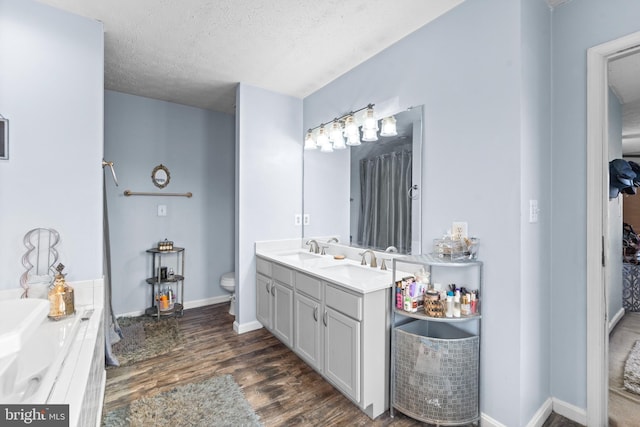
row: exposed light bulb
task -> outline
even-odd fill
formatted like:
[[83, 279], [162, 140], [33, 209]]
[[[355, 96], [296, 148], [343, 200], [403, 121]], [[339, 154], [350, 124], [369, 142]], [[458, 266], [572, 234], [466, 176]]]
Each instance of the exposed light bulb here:
[[319, 129], [316, 141], [317, 145], [323, 149], [326, 145], [330, 145], [329, 138], [326, 131], [324, 127], [324, 125], [321, 125]]
[[380, 135], [385, 137], [396, 136], [397, 134], [396, 121], [395, 117], [391, 116], [390, 116], [383, 119], [381, 128]]
[[340, 133], [333, 142], [333, 149], [335, 150], [346, 149], [345, 140], [341, 133]]
[[363, 127], [363, 134], [362, 141], [370, 142], [373, 141], [377, 141], [378, 139], [377, 134], [377, 130], [375, 129], [364, 129]]
[[329, 135], [329, 140], [334, 143], [339, 139], [342, 139], [342, 127], [340, 123], [336, 120], [331, 124], [331, 129]]
[[360, 137], [359, 133], [356, 127], [356, 133], [350, 134], [347, 135], [347, 145], [352, 146], [362, 145], [361, 144]]
[[363, 128], [363, 132], [364, 132], [372, 130], [376, 131], [378, 130], [377, 121], [374, 116], [374, 112], [373, 107], [372, 108], [371, 106], [367, 108], [364, 119]]
[[350, 114], [345, 118], [344, 131], [345, 136], [349, 137], [351, 135], [358, 135], [359, 133], [358, 126], [355, 121], [354, 117]]
[[307, 150], [313, 150], [317, 148], [317, 146], [316, 142], [313, 137], [312, 131], [309, 129], [306, 135], [304, 145], [304, 149]]

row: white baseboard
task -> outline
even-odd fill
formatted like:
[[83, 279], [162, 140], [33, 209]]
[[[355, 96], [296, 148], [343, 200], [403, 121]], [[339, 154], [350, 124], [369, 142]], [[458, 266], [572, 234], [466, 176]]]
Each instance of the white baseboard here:
[[189, 301], [185, 302], [185, 309], [195, 308], [199, 307], [227, 302], [229, 302], [231, 297], [230, 295], [224, 295], [199, 300]]
[[609, 332], [610, 334], [617, 324], [623, 317], [625, 313], [625, 309], [621, 308], [611, 319], [609, 323]]
[[548, 398], [536, 412], [527, 425], [527, 427], [541, 427], [550, 415], [553, 409], [553, 403], [552, 398]]
[[553, 411], [562, 416], [580, 424], [586, 426], [587, 422], [587, 417], [586, 410], [560, 400], [556, 398], [552, 398], [553, 402]]
[[[552, 398], [548, 398], [536, 412], [531, 419], [527, 424], [526, 427], [541, 427], [547, 419], [551, 413], [553, 409], [553, 402]], [[505, 425], [482, 412], [481, 417], [481, 425], [484, 427], [507, 427]]]
[[259, 322], [257, 320], [250, 322], [242, 324], [239, 324], [237, 320], [233, 322], [233, 328], [236, 333], [240, 334], [263, 328], [263, 325]]
[[484, 427], [508, 427], [484, 413], [481, 413], [481, 425]]
[[[231, 297], [230, 295], [223, 295], [199, 300], [187, 301], [184, 304], [186, 309], [194, 308], [227, 302], [229, 302]], [[139, 316], [145, 314], [145, 310], [138, 311], [134, 311], [126, 313], [120, 313], [116, 314], [116, 317], [132, 317]]]

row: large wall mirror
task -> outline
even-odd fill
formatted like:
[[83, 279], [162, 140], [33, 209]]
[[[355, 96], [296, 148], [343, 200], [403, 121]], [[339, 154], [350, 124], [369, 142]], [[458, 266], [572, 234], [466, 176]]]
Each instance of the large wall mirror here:
[[421, 229], [420, 194], [423, 133], [423, 107], [413, 107], [395, 114], [398, 135], [389, 137], [378, 137], [378, 141], [368, 142], [327, 153], [316, 150], [304, 151], [304, 178], [303, 195], [304, 213], [308, 215], [308, 222], [303, 227], [303, 237], [339, 236], [341, 244], [383, 251], [392, 246], [400, 253], [421, 253]]

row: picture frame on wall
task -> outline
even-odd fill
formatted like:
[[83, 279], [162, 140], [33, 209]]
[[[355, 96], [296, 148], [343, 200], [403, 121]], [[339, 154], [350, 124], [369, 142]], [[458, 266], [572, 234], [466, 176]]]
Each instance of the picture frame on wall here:
[[0, 116], [0, 160], [8, 160], [8, 119], [4, 118], [5, 117]]

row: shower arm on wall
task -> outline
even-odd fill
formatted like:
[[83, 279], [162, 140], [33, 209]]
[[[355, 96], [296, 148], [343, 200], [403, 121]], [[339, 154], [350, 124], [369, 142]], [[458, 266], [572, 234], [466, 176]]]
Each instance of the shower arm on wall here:
[[102, 162], [102, 167], [109, 166], [114, 180], [116, 186], [118, 186], [118, 183], [114, 168], [114, 163], [112, 162], [108, 162], [103, 159]]

